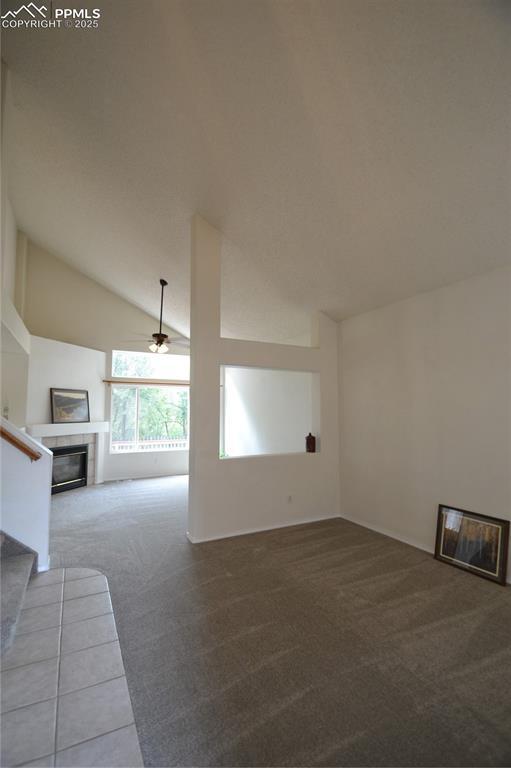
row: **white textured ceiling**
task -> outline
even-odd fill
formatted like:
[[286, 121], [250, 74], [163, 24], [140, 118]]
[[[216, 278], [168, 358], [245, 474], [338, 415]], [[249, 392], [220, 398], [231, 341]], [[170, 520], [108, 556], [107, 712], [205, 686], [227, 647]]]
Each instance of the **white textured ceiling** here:
[[100, 30], [6, 31], [2, 49], [12, 74], [12, 102], [6, 114], [10, 194], [19, 224], [33, 239], [152, 314], [158, 315], [158, 277], [165, 276], [170, 282], [167, 322], [186, 334], [189, 328], [189, 233], [191, 213], [199, 211], [224, 232], [223, 327], [227, 335], [288, 341], [304, 336], [311, 311], [324, 310], [337, 320], [493, 268], [510, 259], [510, 2], [474, 2], [468, 0], [160, 0], [103, 0]]

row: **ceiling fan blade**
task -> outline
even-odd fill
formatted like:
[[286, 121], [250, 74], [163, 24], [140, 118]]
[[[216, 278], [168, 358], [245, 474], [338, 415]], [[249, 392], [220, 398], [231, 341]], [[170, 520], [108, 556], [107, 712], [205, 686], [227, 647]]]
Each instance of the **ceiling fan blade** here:
[[[184, 339], [170, 339], [166, 342], [169, 347], [174, 346], [178, 346], [186, 349], [190, 349], [190, 340]], [[154, 339], [125, 339], [119, 341], [119, 344], [142, 345], [150, 344], [154, 342]]]

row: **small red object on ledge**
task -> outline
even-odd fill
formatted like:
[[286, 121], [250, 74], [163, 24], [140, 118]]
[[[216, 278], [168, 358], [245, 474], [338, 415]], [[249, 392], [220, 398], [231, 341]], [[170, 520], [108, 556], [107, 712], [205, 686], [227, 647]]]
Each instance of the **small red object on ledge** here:
[[315, 453], [316, 451], [316, 437], [309, 432], [309, 433], [306, 437], [306, 452]]

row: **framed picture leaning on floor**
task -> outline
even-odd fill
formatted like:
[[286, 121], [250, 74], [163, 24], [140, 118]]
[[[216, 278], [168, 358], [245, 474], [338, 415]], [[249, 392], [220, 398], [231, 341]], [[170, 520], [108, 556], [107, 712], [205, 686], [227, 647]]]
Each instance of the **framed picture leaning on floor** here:
[[438, 512], [435, 556], [438, 560], [446, 562], [502, 584], [506, 584], [507, 561], [510, 521], [443, 505], [439, 505]]

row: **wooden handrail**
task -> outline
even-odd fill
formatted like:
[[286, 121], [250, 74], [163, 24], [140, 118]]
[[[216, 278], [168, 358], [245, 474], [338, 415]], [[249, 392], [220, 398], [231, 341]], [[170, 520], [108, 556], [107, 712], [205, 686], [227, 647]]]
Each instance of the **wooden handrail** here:
[[2, 426], [0, 426], [0, 436], [23, 453], [30, 458], [31, 461], [36, 461], [40, 459], [42, 455], [41, 453], [31, 448], [18, 438], [13, 435]]

